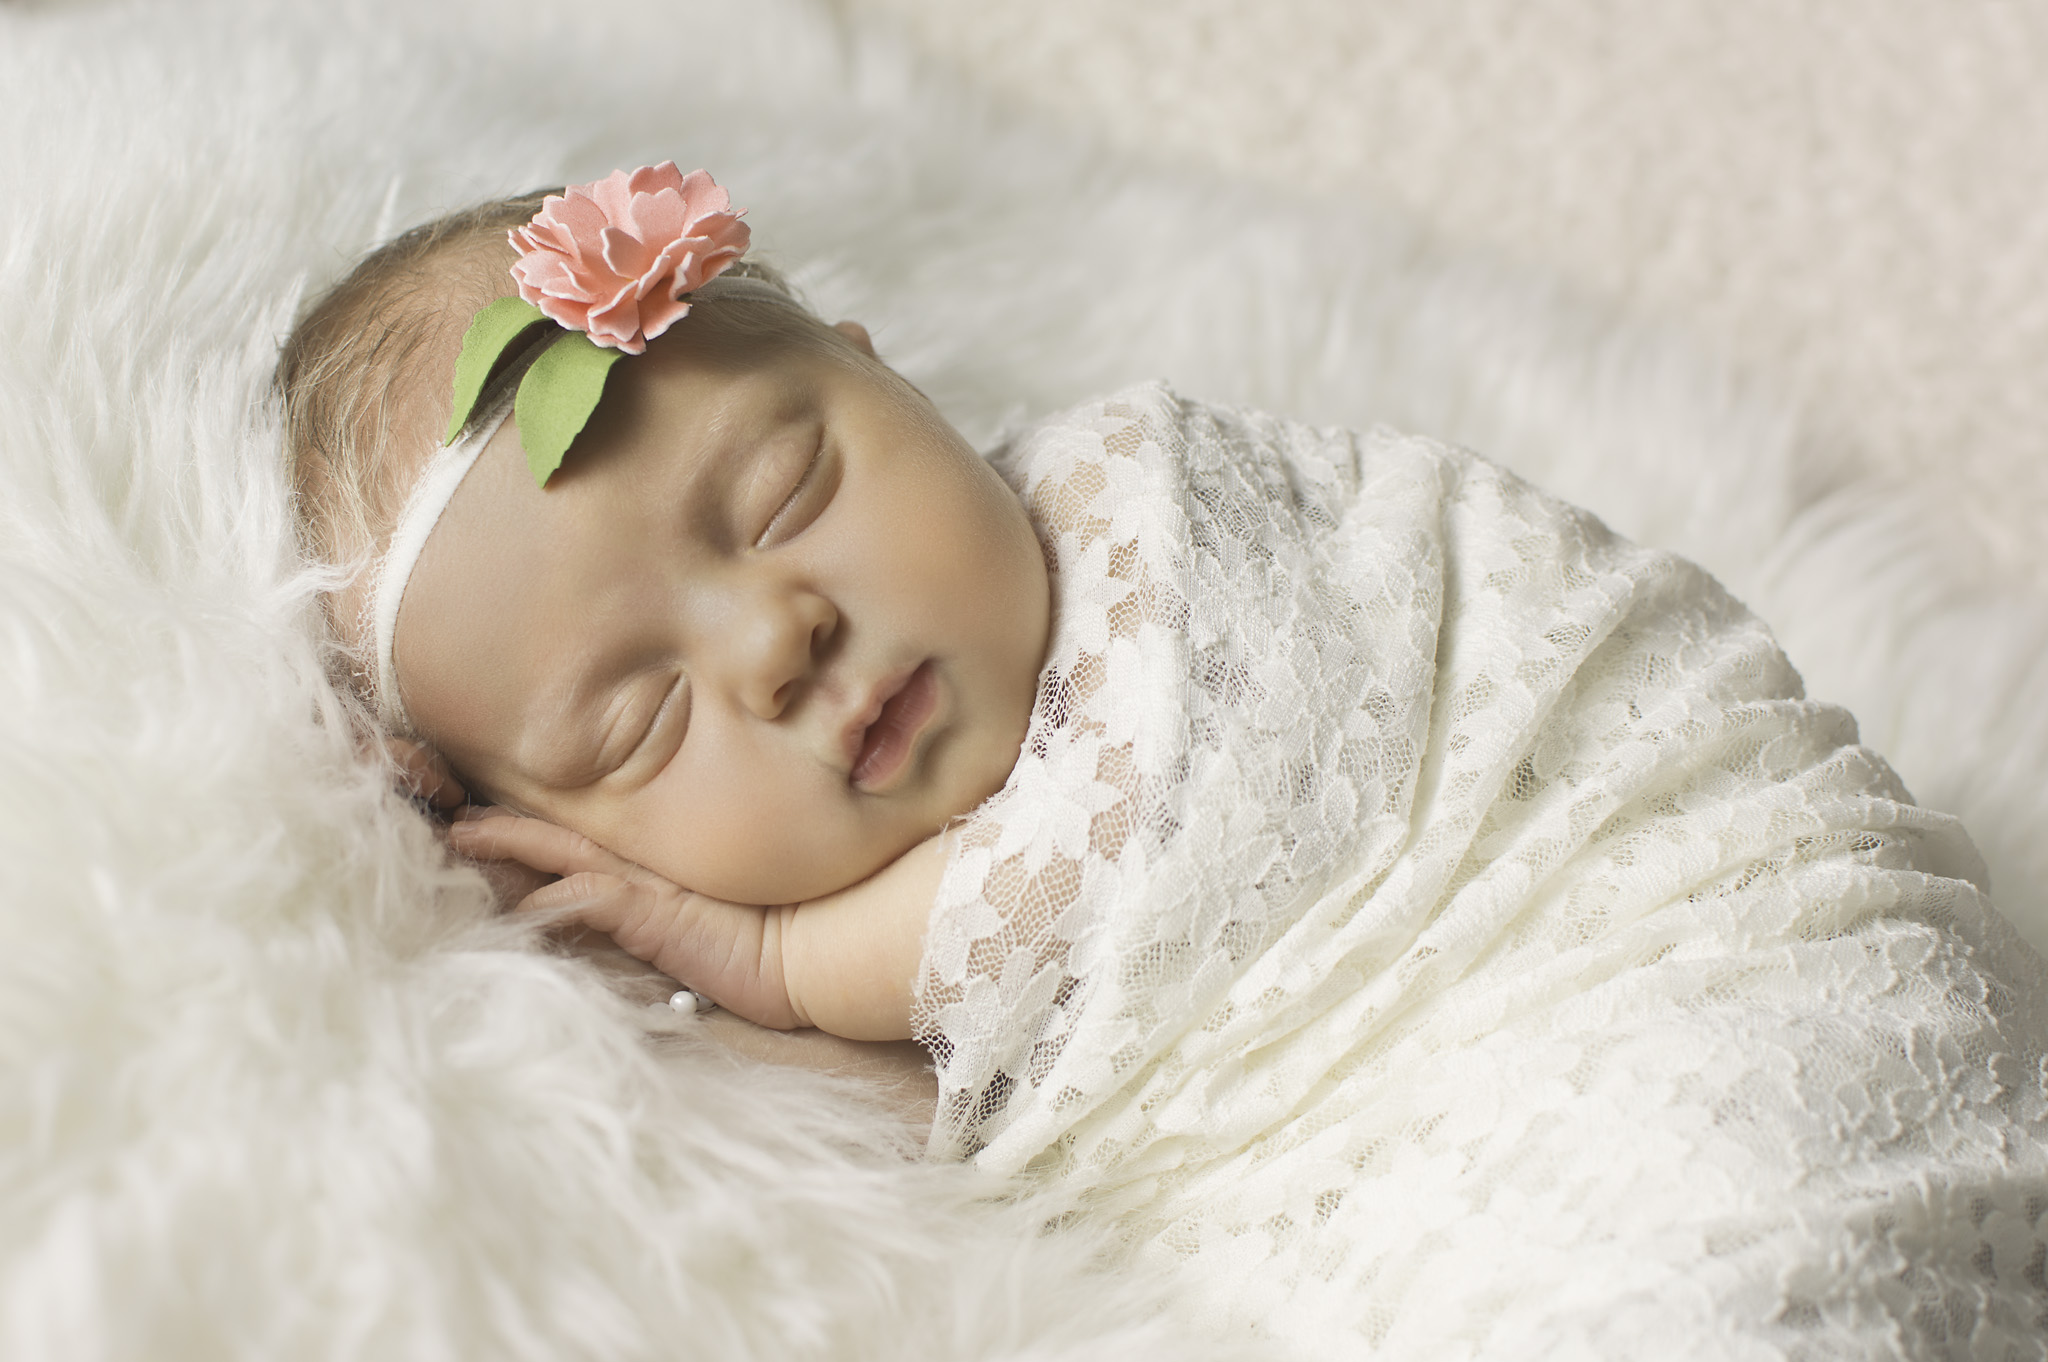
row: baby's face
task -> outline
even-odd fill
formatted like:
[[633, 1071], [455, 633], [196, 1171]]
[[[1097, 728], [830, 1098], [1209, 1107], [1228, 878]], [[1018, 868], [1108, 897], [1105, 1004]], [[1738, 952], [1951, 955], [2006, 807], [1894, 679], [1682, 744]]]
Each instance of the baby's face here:
[[419, 559], [396, 624], [395, 657], [405, 703], [419, 731], [480, 792], [565, 826], [692, 890], [739, 902], [784, 904], [830, 892], [864, 878], [1000, 788], [1016, 761], [1029, 718], [1049, 624], [1049, 588], [1041, 549], [1016, 497], [918, 392], [866, 353], [827, 334], [742, 342], [686, 323], [613, 368], [597, 413], [545, 490], [533, 486], [513, 422], [503, 425], [453, 498]]

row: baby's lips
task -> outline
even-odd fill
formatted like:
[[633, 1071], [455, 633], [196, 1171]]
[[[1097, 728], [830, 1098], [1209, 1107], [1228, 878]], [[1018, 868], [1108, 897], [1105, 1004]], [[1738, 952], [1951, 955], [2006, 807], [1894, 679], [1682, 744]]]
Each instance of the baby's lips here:
[[888, 701], [901, 691], [916, 670], [912, 668], [895, 675], [886, 677], [869, 687], [860, 707], [840, 729], [839, 740], [841, 755], [849, 769], [858, 763], [865, 738], [872, 725], [880, 719]]
[[915, 748], [917, 737], [931, 721], [939, 702], [937, 681], [927, 660], [889, 695], [875, 721], [868, 726], [848, 778], [854, 786], [872, 791], [887, 786], [904, 767]]

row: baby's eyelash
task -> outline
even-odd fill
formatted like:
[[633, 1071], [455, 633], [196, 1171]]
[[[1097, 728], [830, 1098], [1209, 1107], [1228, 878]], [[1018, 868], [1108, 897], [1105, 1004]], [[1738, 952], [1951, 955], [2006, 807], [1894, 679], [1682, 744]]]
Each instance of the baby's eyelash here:
[[672, 684], [654, 713], [620, 764], [620, 769], [632, 764], [644, 751], [678, 704], [686, 707], [681, 719], [687, 733], [688, 686], [686, 677], [679, 675]]
[[774, 533], [776, 528], [799, 502], [813, 481], [824, 459], [825, 443], [821, 438], [803, 472], [790, 492], [778, 506], [755, 542], [756, 549], [764, 546]]

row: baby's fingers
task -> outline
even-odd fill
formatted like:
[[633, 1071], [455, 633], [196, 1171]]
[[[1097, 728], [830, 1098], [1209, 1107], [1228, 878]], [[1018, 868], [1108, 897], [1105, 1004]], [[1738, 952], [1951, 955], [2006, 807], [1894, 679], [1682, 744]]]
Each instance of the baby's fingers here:
[[602, 931], [612, 930], [599, 918], [615, 919], [623, 905], [620, 901], [635, 887], [613, 875], [586, 871], [550, 883], [525, 896], [517, 906], [517, 911], [575, 921]]
[[597, 872], [582, 872], [535, 890], [518, 903], [516, 913], [532, 916], [549, 931], [572, 926], [602, 932], [628, 953], [674, 975], [677, 962], [664, 955], [665, 935], [656, 924], [657, 897], [651, 888]]
[[542, 820], [504, 814], [460, 819], [449, 827], [450, 844], [473, 859], [514, 860], [542, 872], [569, 878], [589, 871], [624, 880], [637, 868], [580, 834]]
[[624, 878], [600, 872], [580, 872], [528, 895], [520, 910], [549, 914], [552, 925], [573, 922], [608, 934], [619, 947], [744, 1018], [781, 1029], [809, 1024], [792, 1009], [780, 970], [780, 950], [764, 950], [764, 931], [771, 914], [760, 909], [692, 895], [661, 881]]
[[691, 934], [685, 925], [693, 903], [707, 902], [676, 891], [599, 872], [581, 872], [536, 890], [520, 903], [519, 912], [545, 915], [553, 927], [572, 922], [604, 933], [629, 954], [655, 965], [684, 983], [697, 983], [704, 963], [688, 945]]

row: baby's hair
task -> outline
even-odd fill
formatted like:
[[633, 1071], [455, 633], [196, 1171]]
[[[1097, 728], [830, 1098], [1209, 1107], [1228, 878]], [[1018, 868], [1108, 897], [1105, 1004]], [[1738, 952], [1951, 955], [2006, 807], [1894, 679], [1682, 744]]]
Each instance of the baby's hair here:
[[[440, 437], [447, 414], [450, 372], [420, 373], [420, 355], [444, 350], [450, 360], [475, 310], [513, 290], [507, 232], [528, 222], [555, 188], [476, 205], [413, 228], [372, 251], [307, 310], [284, 343], [274, 379], [284, 410], [284, 435], [302, 551], [357, 578], [388, 541], [415, 474]], [[714, 322], [737, 337], [789, 332], [793, 325], [824, 328], [774, 268], [744, 259], [692, 295], [692, 316], [682, 324]], [[328, 621], [347, 658], [346, 681], [361, 694], [367, 682], [359, 608], [340, 608], [349, 586], [328, 597]], [[732, 287], [728, 279], [757, 280], [756, 286]]]

